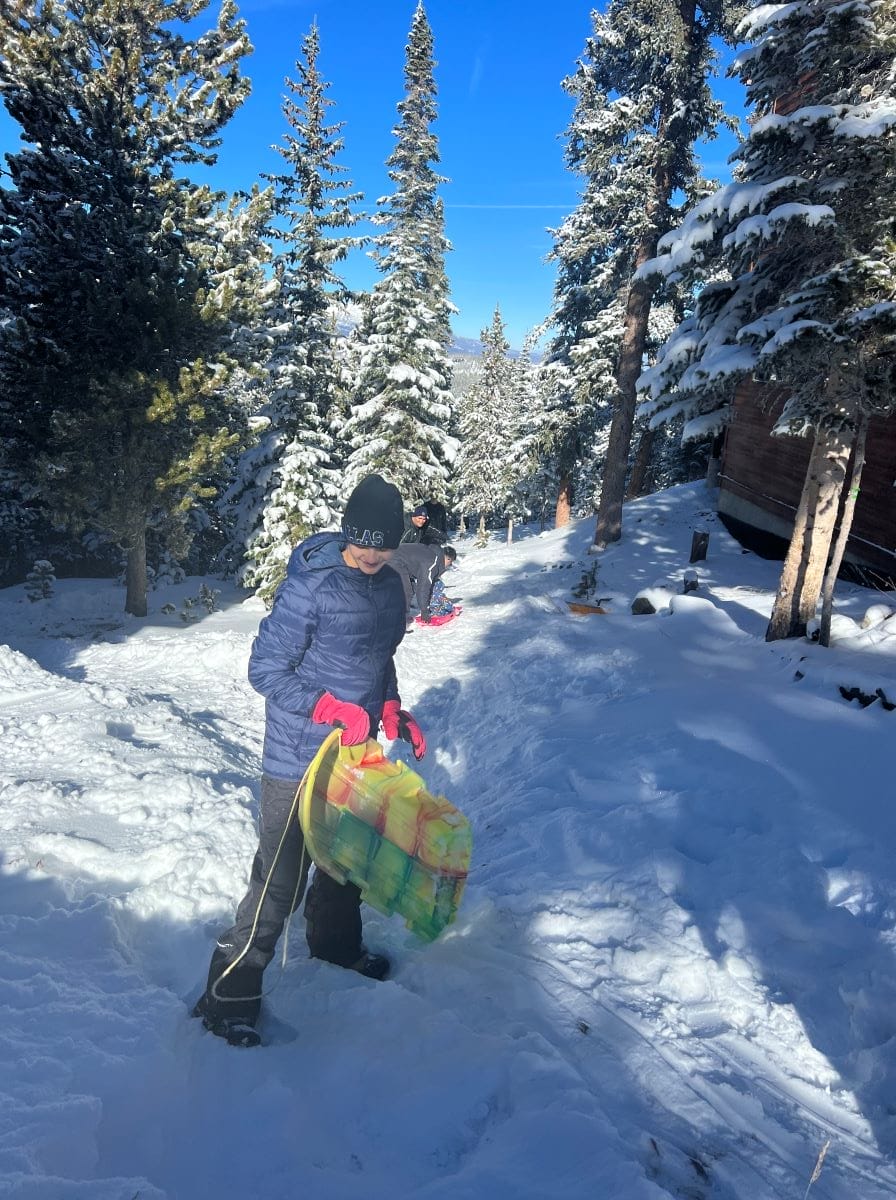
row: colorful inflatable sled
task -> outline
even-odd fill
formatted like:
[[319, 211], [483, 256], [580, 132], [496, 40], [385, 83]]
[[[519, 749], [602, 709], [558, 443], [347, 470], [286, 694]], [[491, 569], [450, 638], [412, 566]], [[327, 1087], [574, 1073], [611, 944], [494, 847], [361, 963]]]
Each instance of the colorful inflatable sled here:
[[340, 882], [350, 880], [361, 889], [363, 900], [386, 915], [398, 912], [411, 930], [425, 941], [432, 941], [455, 918], [466, 881], [471, 855], [471, 831], [466, 818], [443, 797], [434, 797], [426, 790], [423, 780], [404, 763], [388, 760], [378, 742], [371, 740], [357, 746], [341, 746], [338, 728], [326, 738], [301, 784], [299, 816], [309, 854], [315, 863]]

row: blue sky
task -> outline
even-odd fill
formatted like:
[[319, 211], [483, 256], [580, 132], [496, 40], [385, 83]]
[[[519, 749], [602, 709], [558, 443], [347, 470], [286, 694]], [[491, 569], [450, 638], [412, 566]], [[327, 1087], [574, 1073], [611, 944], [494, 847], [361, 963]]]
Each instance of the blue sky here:
[[[425, 7], [434, 33], [439, 116], [435, 127], [440, 147], [447, 232], [454, 248], [448, 259], [457, 335], [476, 338], [499, 303], [513, 346], [550, 312], [554, 270], [545, 260], [551, 246], [550, 227], [558, 226], [577, 201], [577, 181], [563, 166], [563, 135], [573, 108], [560, 83], [572, 71], [591, 28], [589, 2], [563, 0], [428, 0]], [[227, 128], [212, 181], [224, 189], [249, 188], [264, 171], [277, 171], [283, 161], [270, 149], [286, 130], [281, 108], [285, 77], [294, 77], [302, 39], [316, 17], [320, 32], [319, 68], [330, 86], [331, 119], [345, 121], [342, 163], [371, 211], [376, 199], [392, 191], [383, 163], [393, 148], [397, 102], [402, 98], [405, 48], [416, 0], [245, 0], [239, 7], [256, 50], [243, 67], [254, 83], [251, 97]], [[369, 288], [377, 274], [368, 257], [360, 252], [345, 263], [344, 274], [351, 287]], [[725, 161], [733, 143], [727, 135], [706, 154], [707, 170], [718, 178], [727, 177]], [[15, 129], [4, 114], [0, 126], [0, 151], [12, 147]], [[739, 85], [727, 83], [724, 88], [737, 101]]]
[[[560, 0], [561, 13], [546, 20], [545, 8], [531, 0], [429, 0], [425, 7], [434, 34], [441, 171], [450, 181], [441, 190], [446, 208], [446, 231], [454, 248], [447, 260], [458, 335], [476, 338], [499, 303], [513, 345], [549, 313], [554, 269], [543, 261], [552, 244], [547, 227], [558, 224], [576, 203], [576, 182], [563, 166], [563, 134], [573, 107], [560, 85], [582, 49], [590, 27], [589, 4]], [[284, 76], [292, 74], [302, 39], [316, 14], [321, 40], [319, 68], [331, 85], [332, 117], [345, 121], [343, 161], [370, 207], [393, 189], [383, 163], [394, 147], [393, 130], [403, 89], [405, 49], [416, 0], [283, 0], [248, 0], [240, 6], [256, 50], [247, 68], [254, 85], [253, 96], [230, 127], [220, 161], [229, 178], [245, 180], [262, 163], [279, 161], [265, 145], [279, 138], [283, 125], [280, 108]], [[353, 286], [371, 286], [377, 273], [366, 254], [351, 259], [345, 274]]]

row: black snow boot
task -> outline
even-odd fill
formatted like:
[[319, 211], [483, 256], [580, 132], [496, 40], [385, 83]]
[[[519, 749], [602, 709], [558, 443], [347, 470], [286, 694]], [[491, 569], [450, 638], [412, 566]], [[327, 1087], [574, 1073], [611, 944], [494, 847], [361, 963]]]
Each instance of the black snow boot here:
[[207, 995], [203, 994], [190, 1013], [192, 1017], [201, 1018], [204, 1028], [213, 1034], [226, 1040], [230, 1045], [248, 1047], [259, 1045], [261, 1040], [253, 1024], [238, 1017], [217, 1015], [209, 1011], [209, 1003]]
[[391, 966], [389, 959], [382, 955], [371, 953], [365, 950], [359, 959], [350, 965], [350, 968], [365, 977], [381, 981], [387, 977]]
[[230, 1046], [257, 1046], [261, 1040], [257, 1028], [236, 1016], [221, 1016], [209, 1011], [209, 997], [204, 995], [199, 997], [190, 1015], [202, 1018], [203, 1026], [217, 1038], [223, 1038]]
[[259, 1017], [262, 970], [241, 964], [230, 974], [224, 974], [229, 964], [228, 950], [220, 946], [215, 949], [210, 966], [206, 989], [192, 1011], [192, 1016], [201, 1018], [205, 1028], [212, 1033], [225, 1039], [229, 1044], [244, 1046], [258, 1045], [261, 1039], [254, 1027]]
[[205, 1027], [211, 1033], [224, 1039], [230, 1046], [251, 1047], [257, 1046], [262, 1042], [259, 1033], [253, 1026], [226, 1018], [221, 1018], [215, 1023], [211, 1023], [206, 1019], [202, 1020]]

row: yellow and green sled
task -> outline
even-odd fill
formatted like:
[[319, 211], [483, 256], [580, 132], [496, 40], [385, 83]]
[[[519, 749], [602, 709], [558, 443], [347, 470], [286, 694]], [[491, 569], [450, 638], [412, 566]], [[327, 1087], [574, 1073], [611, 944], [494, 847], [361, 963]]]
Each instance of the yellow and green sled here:
[[420, 776], [403, 763], [388, 760], [378, 742], [371, 740], [356, 746], [340, 745], [341, 730], [336, 729], [326, 738], [307, 772], [300, 788], [299, 815], [307, 849], [314, 862], [339, 882], [351, 881], [361, 889], [363, 900], [386, 915], [400, 913], [409, 929], [425, 941], [432, 941], [454, 919], [465, 885], [471, 857], [471, 831], [467, 819], [443, 797], [432, 797]]

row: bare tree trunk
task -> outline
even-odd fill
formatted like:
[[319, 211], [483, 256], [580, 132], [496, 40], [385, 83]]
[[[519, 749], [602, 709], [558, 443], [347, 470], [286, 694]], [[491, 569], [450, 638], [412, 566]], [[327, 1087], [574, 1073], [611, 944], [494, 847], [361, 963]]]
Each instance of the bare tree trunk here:
[[558, 493], [555, 515], [555, 527], [559, 528], [568, 524], [571, 516], [572, 502], [572, 484], [569, 476], [565, 473], [561, 478]]
[[512, 543], [513, 539], [513, 534], [514, 522], [511, 516], [508, 520], [507, 531], [507, 535], [506, 539], [508, 544]]
[[[593, 544], [600, 548], [619, 540], [622, 532], [622, 509], [636, 402], [635, 383], [642, 370], [650, 308], [654, 287], [635, 279], [629, 289], [624, 320], [624, 327], [616, 376], [617, 390], [606, 455]], [[650, 244], [642, 243], [636, 256], [635, 269], [652, 256], [656, 246], [656, 237]]]
[[458, 533], [459, 537], [463, 537], [465, 535], [466, 531], [465, 514], [461, 511], [459, 520]]
[[147, 579], [145, 526], [141, 524], [140, 528], [134, 533], [127, 551], [125, 612], [138, 617], [147, 616]]
[[822, 586], [822, 612], [819, 639], [821, 645], [829, 647], [833, 599], [836, 580], [845, 552], [853, 520], [865, 462], [868, 418], [866, 413], [862, 413], [859, 420], [855, 443], [852, 469], [846, 496], [842, 509], [838, 535]]
[[836, 526], [847, 466], [852, 446], [852, 436], [841, 432], [828, 437], [825, 455], [825, 469], [819, 484], [817, 510], [808, 528], [811, 539], [808, 560], [804, 574], [797, 612], [797, 637], [804, 634], [809, 621], [815, 617]]
[[766, 635], [767, 641], [804, 635], [809, 622], [815, 615], [834, 530], [851, 442], [842, 434], [821, 430], [816, 434], [793, 532]]
[[642, 430], [639, 440], [625, 496], [626, 499], [634, 499], [644, 494], [655, 438], [655, 431], [646, 425]]
[[779, 582], [777, 593], [766, 635], [767, 642], [793, 636], [796, 606], [801, 586], [803, 559], [806, 552], [806, 534], [809, 512], [814, 509], [817, 501], [818, 479], [823, 458], [822, 438], [817, 433], [813, 446], [795, 519], [793, 531]]

